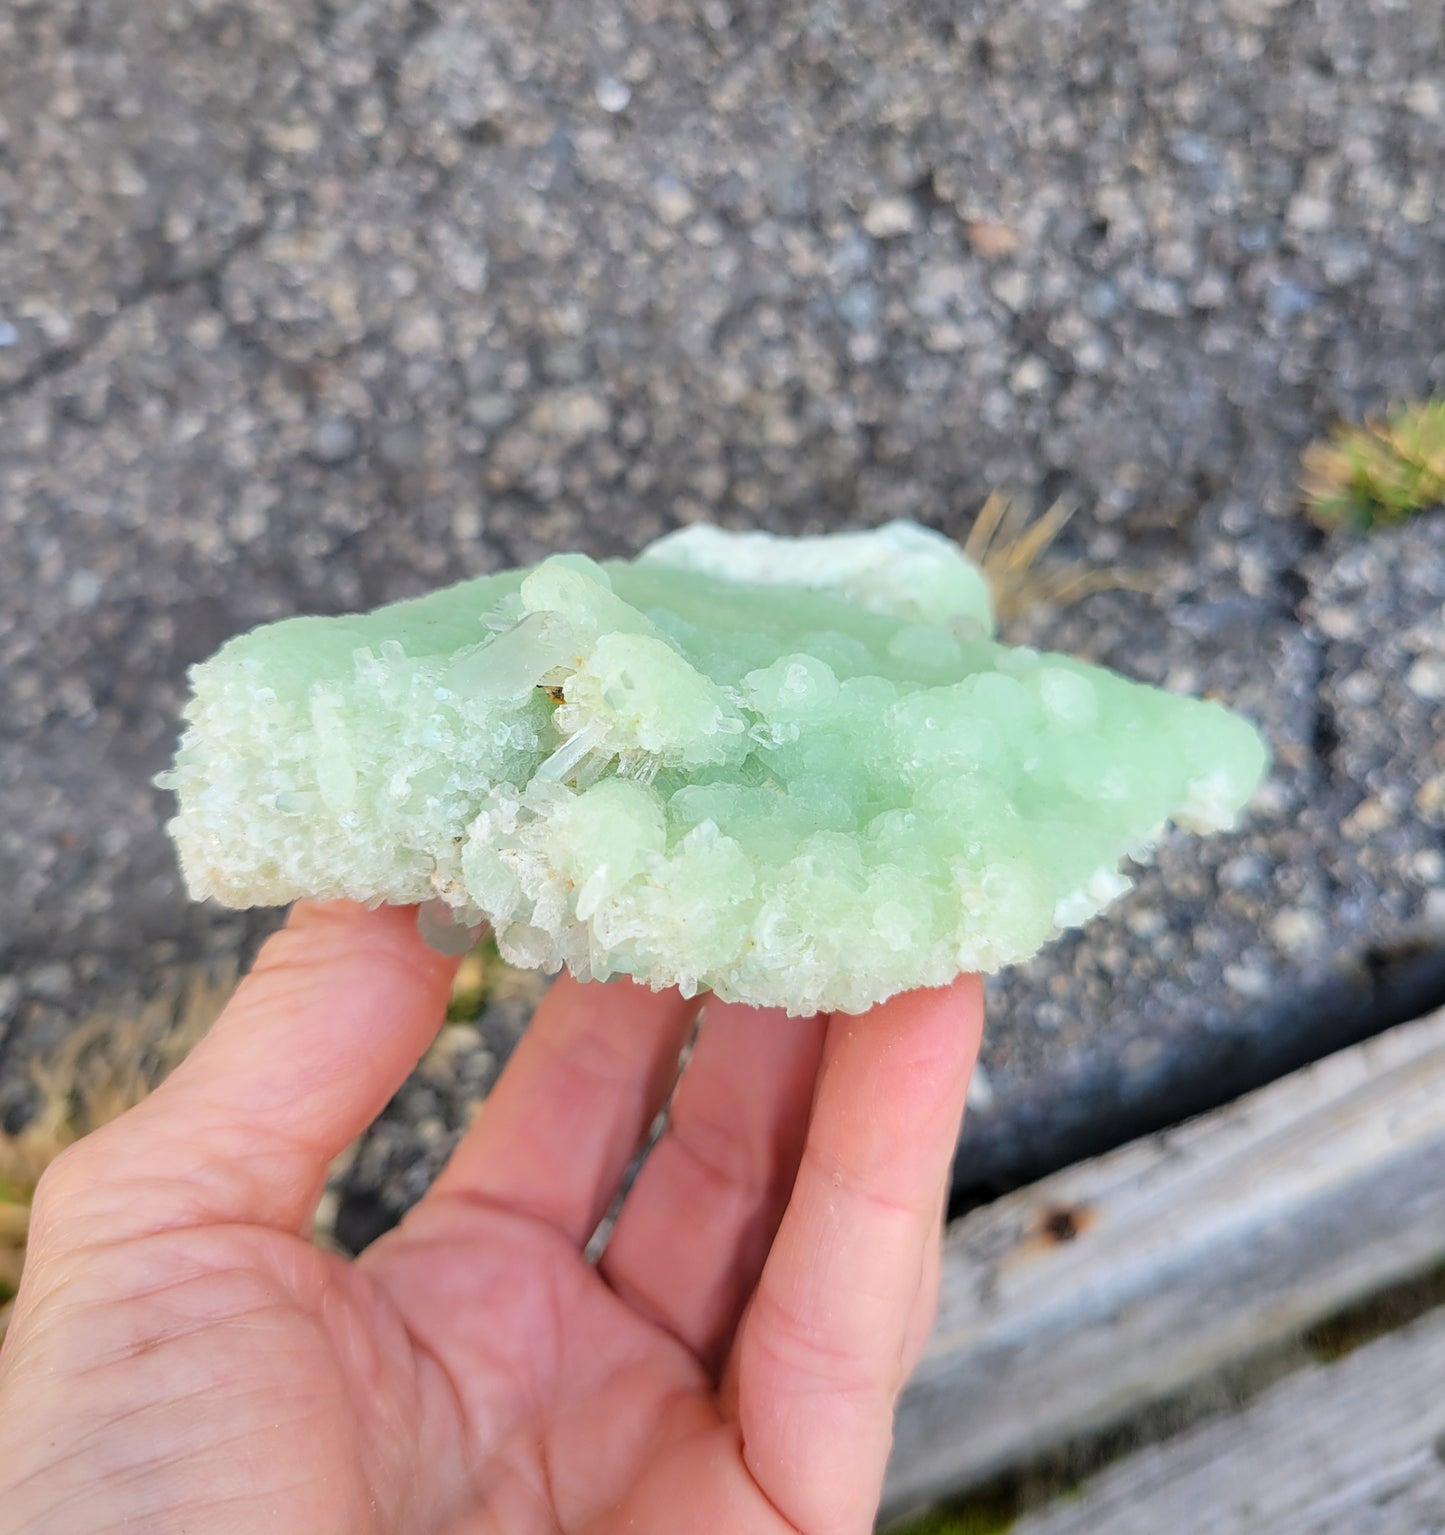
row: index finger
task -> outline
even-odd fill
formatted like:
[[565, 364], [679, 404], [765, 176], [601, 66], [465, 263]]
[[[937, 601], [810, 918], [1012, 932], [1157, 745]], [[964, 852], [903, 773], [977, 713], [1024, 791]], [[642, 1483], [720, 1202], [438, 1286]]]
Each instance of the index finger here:
[[939, 1206], [983, 1029], [982, 986], [970, 975], [948, 987], [898, 996], [860, 1016], [835, 1015], [830, 1024], [807, 1143], [790, 1202], [740, 1336], [736, 1361], [739, 1417], [748, 1468], [786, 1517], [805, 1535], [845, 1535], [870, 1529], [890, 1445], [894, 1402], [903, 1383], [911, 1324]]

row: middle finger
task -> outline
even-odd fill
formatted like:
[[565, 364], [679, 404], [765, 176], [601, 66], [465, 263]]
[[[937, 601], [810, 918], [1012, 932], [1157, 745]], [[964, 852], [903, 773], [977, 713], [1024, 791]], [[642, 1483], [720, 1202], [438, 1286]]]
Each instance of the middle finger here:
[[602, 1274], [625, 1301], [681, 1339], [710, 1369], [719, 1367], [746, 1300], [756, 1283], [786, 1205], [802, 1152], [828, 1017], [788, 1017], [783, 1011], [708, 1001], [693, 1054], [674, 1095], [667, 1126], [630, 1192], [600, 1263]]

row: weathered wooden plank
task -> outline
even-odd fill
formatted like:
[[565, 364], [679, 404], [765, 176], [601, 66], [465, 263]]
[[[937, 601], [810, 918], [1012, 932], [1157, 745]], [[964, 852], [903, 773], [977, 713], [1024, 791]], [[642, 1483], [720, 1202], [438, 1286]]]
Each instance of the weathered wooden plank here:
[[1012, 1535], [1313, 1535], [1445, 1535], [1445, 1311], [1435, 1311], [1413, 1326], [1370, 1344], [1336, 1364], [1308, 1368], [1276, 1384], [1238, 1413], [1202, 1423], [1169, 1441], [1137, 1452], [1095, 1478], [1078, 1494], [1021, 1519]]
[[923, 1362], [902, 1403], [884, 1509], [894, 1513], [968, 1485], [1119, 1420], [1146, 1404], [1445, 1257], [1445, 1011], [1339, 1053], [1209, 1115], [1060, 1173], [963, 1218], [947, 1235], [938, 1323]]

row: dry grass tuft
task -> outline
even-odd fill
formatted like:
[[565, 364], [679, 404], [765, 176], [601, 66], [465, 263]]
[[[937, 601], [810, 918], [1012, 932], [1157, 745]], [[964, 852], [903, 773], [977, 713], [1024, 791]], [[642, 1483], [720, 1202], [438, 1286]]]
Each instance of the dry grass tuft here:
[[1302, 455], [1302, 494], [1310, 517], [1325, 529], [1346, 528], [1363, 531], [1400, 522], [1445, 502], [1445, 399], [1407, 404], [1362, 427], [1336, 426], [1328, 440], [1312, 443]]
[[1054, 543], [1076, 509], [1060, 499], [1040, 515], [1034, 517], [1026, 503], [999, 490], [989, 496], [977, 515], [964, 546], [964, 553], [984, 571], [992, 594], [997, 618], [1003, 622], [1037, 605], [1065, 605], [1099, 591], [1116, 589], [1149, 590], [1143, 574], [1120, 567], [1094, 568], [1075, 562], [1040, 567], [1040, 558]]
[[139, 1103], [173, 1069], [213, 1023], [235, 987], [234, 967], [215, 972], [187, 972], [167, 976], [157, 997], [132, 1013], [99, 1013], [79, 1025], [52, 1058], [29, 1066], [41, 1105], [35, 1117], [17, 1135], [0, 1134], [0, 1337], [4, 1332], [12, 1299], [21, 1277], [33, 1192], [47, 1166], [70, 1144]]

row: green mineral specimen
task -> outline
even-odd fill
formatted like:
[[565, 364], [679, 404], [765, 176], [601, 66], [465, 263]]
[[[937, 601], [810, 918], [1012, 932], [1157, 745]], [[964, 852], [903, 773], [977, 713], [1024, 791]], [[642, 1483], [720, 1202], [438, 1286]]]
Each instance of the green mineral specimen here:
[[343, 896], [366, 902], [445, 903], [461, 924], [489, 921], [508, 960], [600, 978], [618, 974], [796, 1012], [859, 1011], [893, 993], [1029, 958], [1057, 929], [1080, 924], [1130, 886], [1119, 860], [1146, 856], [1168, 820], [1202, 832], [1230, 825], [1267, 765], [1257, 732], [1217, 704], [1176, 697], [1068, 658], [995, 643], [985, 581], [950, 540], [910, 523], [795, 540], [695, 527], [662, 538], [630, 563], [564, 555], [353, 617], [288, 619], [239, 637], [193, 671], [187, 730], [164, 784], [179, 796], [172, 830], [192, 895], [239, 906]]

